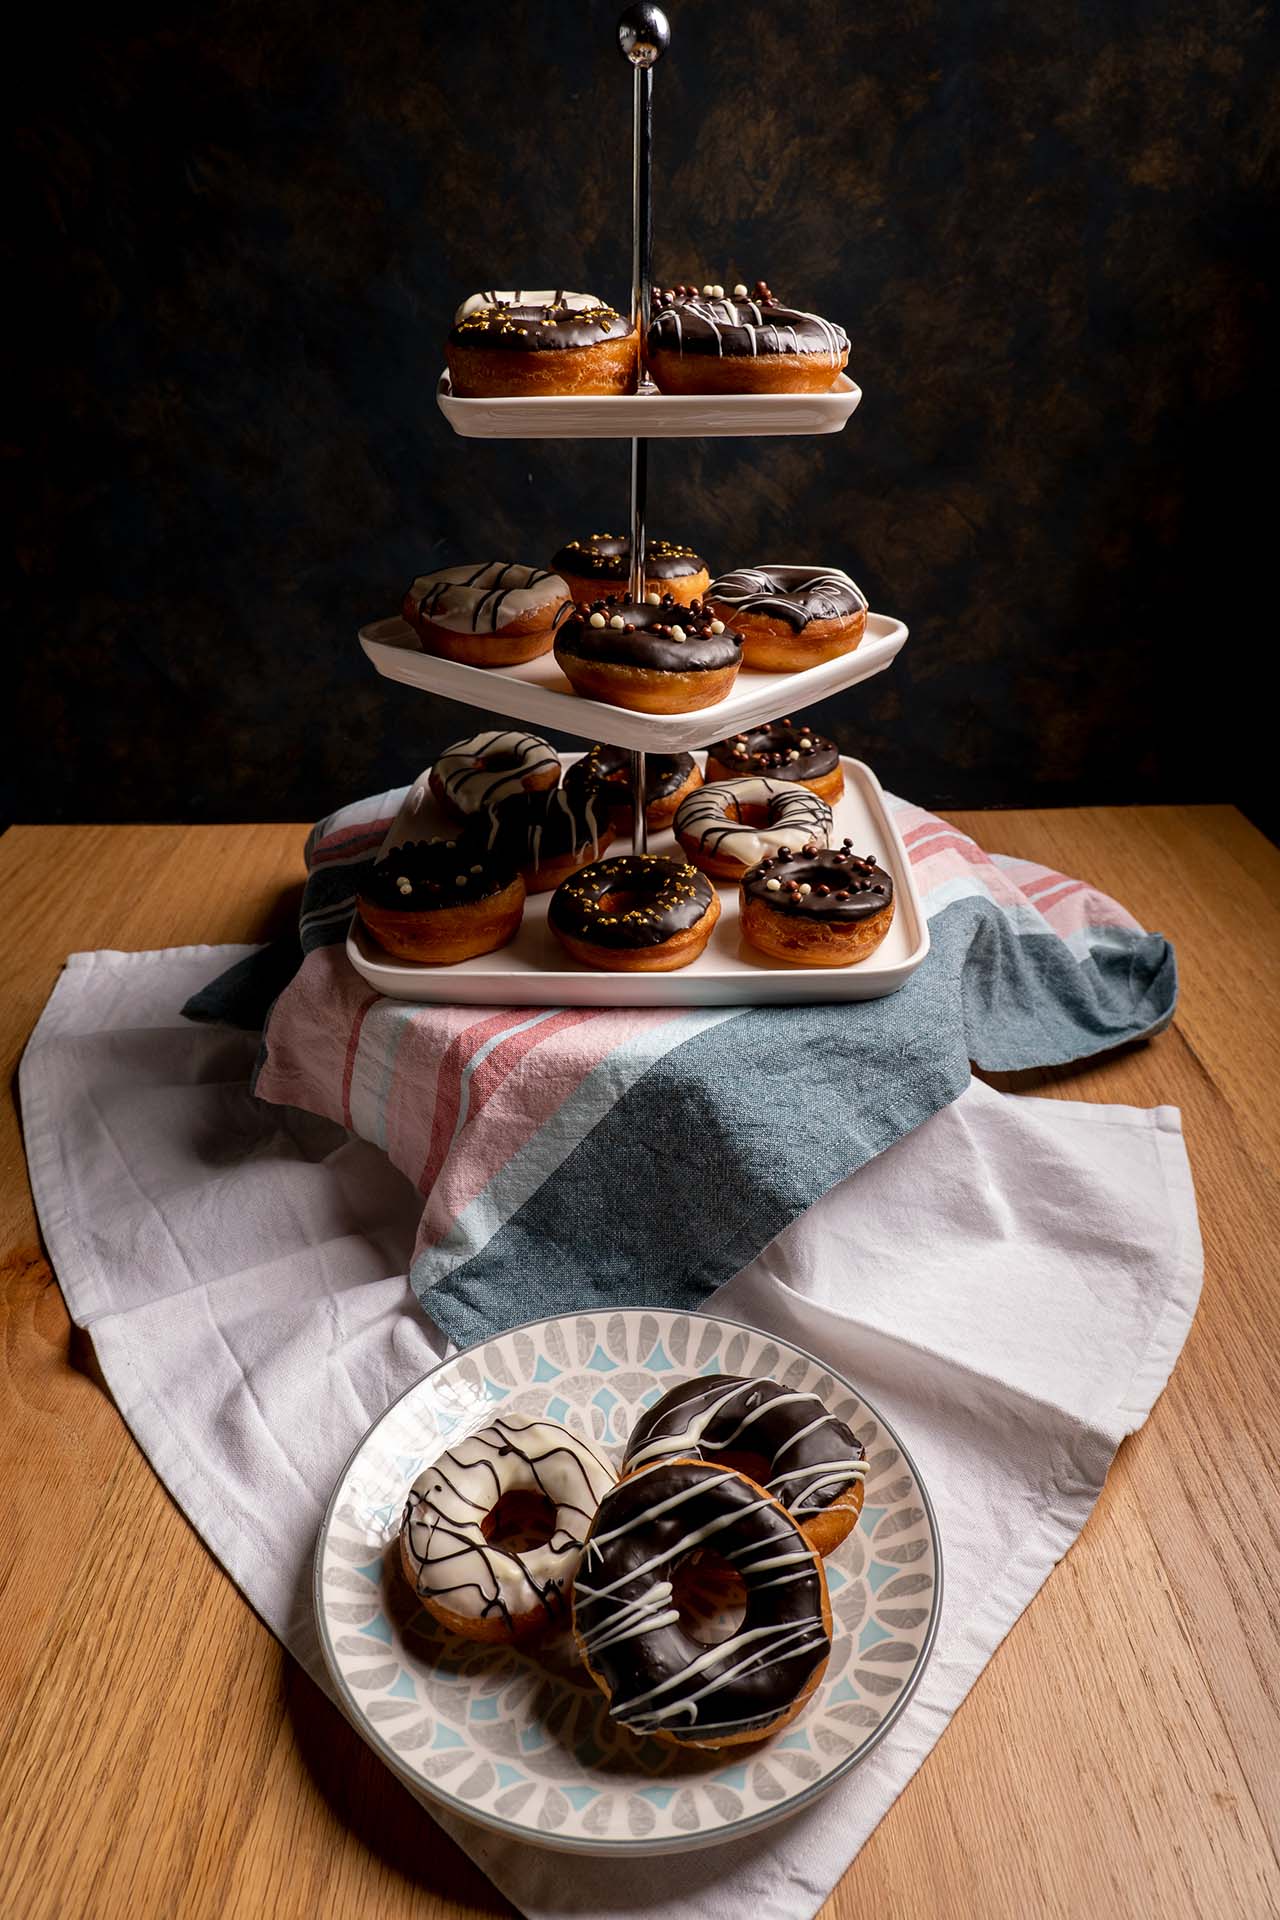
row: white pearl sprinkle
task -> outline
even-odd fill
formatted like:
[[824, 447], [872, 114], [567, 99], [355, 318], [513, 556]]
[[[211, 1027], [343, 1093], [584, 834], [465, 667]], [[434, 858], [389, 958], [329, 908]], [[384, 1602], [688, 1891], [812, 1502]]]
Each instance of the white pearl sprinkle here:
[[606, 624], [605, 616], [598, 612], [591, 614], [589, 622], [590, 626], [597, 629], [603, 628]]
[[659, 606], [661, 603], [661, 595], [656, 592], [648, 592], [645, 596], [645, 604], [652, 606]]
[[679, 641], [683, 641], [686, 637], [684, 628], [677, 624], [670, 627], [670, 634], [673, 639]]
[[625, 627], [625, 622], [622, 616], [616, 614], [610, 618], [608, 624], [612, 629], [621, 630]]
[[773, 891], [781, 891], [781, 882], [776, 879], [771, 879], [766, 882], [766, 890]]
[[788, 752], [787, 757], [788, 761], [794, 761], [799, 759], [800, 755], [799, 750], [793, 749]]
[[806, 896], [812, 891], [810, 883], [802, 883], [799, 888], [799, 892], [802, 896]]
[[801, 738], [799, 745], [802, 750], [811, 750], [813, 746], [813, 740], [807, 736]]
[[715, 292], [715, 287], [709, 283], [702, 287], [702, 292], [705, 297], [713, 297]]
[[734, 286], [733, 292], [734, 297], [739, 299], [746, 298], [748, 291], [747, 286], [743, 283], [739, 283]]
[[710, 632], [714, 635], [722, 634], [725, 630], [725, 623], [718, 619], [713, 619], [710, 624]]
[[400, 892], [405, 895], [409, 894], [412, 890], [412, 883], [406, 876], [400, 876], [397, 880], [397, 885]]
[[717, 298], [724, 298], [725, 288], [720, 284], [716, 284], [713, 288], [713, 295]]

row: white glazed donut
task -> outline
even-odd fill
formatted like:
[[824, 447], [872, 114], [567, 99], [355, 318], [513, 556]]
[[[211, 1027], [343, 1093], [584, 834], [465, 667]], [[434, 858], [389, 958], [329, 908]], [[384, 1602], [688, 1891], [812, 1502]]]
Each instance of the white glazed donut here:
[[459, 634], [495, 633], [516, 622], [550, 625], [559, 609], [568, 602], [568, 587], [559, 576], [547, 570], [512, 562], [492, 562], [449, 567], [415, 579], [406, 597], [413, 602], [420, 620]]
[[457, 309], [454, 318], [456, 325], [473, 312], [501, 305], [543, 307], [561, 306], [571, 312], [580, 312], [598, 309], [603, 303], [594, 295], [561, 290], [487, 290], [470, 295]]
[[522, 795], [553, 788], [559, 784], [560, 762], [554, 750], [540, 737], [512, 730], [494, 730], [455, 743], [436, 759], [428, 781], [433, 794], [452, 816], [463, 821]]
[[[434, 1616], [464, 1637], [493, 1641], [516, 1639], [566, 1622], [568, 1594], [598, 1503], [617, 1481], [614, 1471], [581, 1438], [553, 1422], [503, 1415], [436, 1458], [416, 1479], [406, 1499], [400, 1537], [402, 1566], [416, 1593]], [[516, 1550], [502, 1543], [503, 1531], [532, 1529], [532, 1514], [540, 1511], [550, 1531], [545, 1543]]]
[[692, 862], [716, 877], [733, 879], [771, 854], [815, 843], [827, 846], [833, 818], [830, 807], [810, 789], [798, 783], [759, 778], [705, 784], [686, 797], [675, 814], [674, 831], [683, 851]]

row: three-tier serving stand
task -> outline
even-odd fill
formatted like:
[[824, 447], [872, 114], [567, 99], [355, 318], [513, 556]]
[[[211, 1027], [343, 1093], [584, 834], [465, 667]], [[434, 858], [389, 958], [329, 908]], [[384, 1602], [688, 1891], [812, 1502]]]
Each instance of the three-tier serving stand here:
[[[705, 953], [689, 967], [667, 974], [608, 973], [570, 964], [545, 926], [545, 897], [531, 897], [520, 934], [512, 946], [447, 968], [392, 961], [354, 924], [346, 949], [353, 965], [380, 991], [409, 1000], [497, 1004], [698, 1006], [869, 999], [897, 990], [924, 959], [929, 945], [927, 925], [891, 808], [869, 767], [844, 759], [846, 792], [836, 811], [836, 828], [874, 851], [894, 875], [897, 913], [886, 942], [869, 961], [841, 969], [782, 968], [736, 943], [729, 889], [722, 889], [722, 919]], [[576, 696], [550, 654], [512, 668], [477, 668], [422, 653], [412, 629], [397, 617], [361, 628], [360, 644], [380, 674], [460, 703], [626, 749], [630, 755], [634, 851], [647, 851], [645, 754], [680, 754], [782, 716], [879, 673], [891, 663], [908, 636], [905, 624], [873, 613], [856, 651], [792, 675], [741, 670], [727, 698], [693, 713], [655, 716]], [[825, 393], [663, 395], [647, 380], [642, 367], [638, 391], [628, 395], [456, 398], [444, 373], [436, 401], [455, 432], [465, 438], [608, 438], [630, 440], [630, 594], [638, 602], [645, 596], [648, 443], [649, 439], [829, 434], [841, 431], [861, 399], [861, 389], [843, 373]], [[654, 68], [671, 41], [662, 9], [643, 3], [628, 8], [619, 21], [617, 41], [633, 72], [633, 200], [632, 315], [642, 347], [647, 337], [652, 293], [652, 137]], [[412, 827], [399, 820], [386, 843], [446, 827], [431, 827], [423, 775], [411, 791]]]

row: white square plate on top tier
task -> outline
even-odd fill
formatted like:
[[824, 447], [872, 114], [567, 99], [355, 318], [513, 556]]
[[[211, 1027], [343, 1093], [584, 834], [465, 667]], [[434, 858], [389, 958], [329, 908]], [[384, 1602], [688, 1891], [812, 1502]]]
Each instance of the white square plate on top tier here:
[[741, 669], [729, 694], [717, 704], [694, 712], [666, 715], [637, 712], [576, 695], [551, 652], [520, 666], [481, 669], [422, 652], [413, 629], [398, 616], [359, 629], [361, 647], [381, 675], [466, 704], [526, 722], [536, 730], [550, 727], [595, 741], [664, 755], [689, 751], [782, 715], [792, 713], [885, 670], [897, 655], [909, 632], [900, 620], [871, 612], [860, 645], [852, 652], [790, 675]]
[[[561, 1852], [610, 1856], [671, 1854], [740, 1840], [810, 1805], [872, 1750], [904, 1709], [928, 1663], [943, 1597], [942, 1549], [928, 1493], [898, 1435], [852, 1383], [800, 1348], [735, 1322], [696, 1313], [621, 1309], [532, 1322], [449, 1358], [405, 1394], [373, 1425], [338, 1477], [320, 1530], [314, 1564], [314, 1601], [323, 1655], [346, 1713], [367, 1743], [418, 1798], [505, 1836]], [[809, 1392], [851, 1428], [870, 1460], [859, 1524], [824, 1563], [833, 1617], [832, 1651], [818, 1687], [786, 1731], [756, 1743], [700, 1752], [633, 1736], [618, 1726], [566, 1638], [529, 1653], [452, 1636], [422, 1608], [400, 1570], [397, 1540], [406, 1496], [419, 1472], [499, 1415], [551, 1420], [575, 1431], [616, 1464], [640, 1415], [681, 1378], [720, 1375], [772, 1378], [792, 1391]]]
[[[877, 778], [865, 764], [844, 756], [845, 792], [834, 808], [833, 840], [851, 838], [858, 853], [873, 852], [894, 879], [896, 910], [887, 936], [868, 960], [845, 968], [785, 966], [740, 941], [737, 884], [719, 884], [721, 915], [702, 954], [687, 967], [668, 973], [611, 972], [575, 964], [546, 925], [550, 893], [530, 894], [516, 939], [505, 948], [450, 966], [433, 966], [394, 959], [355, 918], [346, 945], [347, 958], [371, 987], [388, 997], [419, 1002], [513, 1006], [671, 1007], [832, 1002], [881, 998], [899, 989], [926, 957], [931, 941], [908, 858]], [[407, 839], [434, 838], [452, 831], [428, 792], [411, 815], [413, 796], [427, 787], [425, 772], [413, 786], [383, 845], [386, 851]], [[649, 836], [649, 851], [682, 857], [670, 829]], [[630, 837], [624, 833], [610, 846], [609, 855], [630, 852]]]
[[653, 388], [634, 394], [454, 398], [448, 373], [441, 374], [436, 400], [454, 432], [464, 437], [505, 438], [610, 438], [725, 437], [829, 434], [841, 431], [861, 400], [861, 389], [843, 373], [828, 392], [798, 393], [665, 395]]

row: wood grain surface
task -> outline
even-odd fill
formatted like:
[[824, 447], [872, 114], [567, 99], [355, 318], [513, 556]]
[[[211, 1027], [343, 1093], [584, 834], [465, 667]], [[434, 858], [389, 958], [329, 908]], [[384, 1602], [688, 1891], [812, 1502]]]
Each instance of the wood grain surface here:
[[[951, 816], [987, 846], [1086, 875], [1178, 945], [1183, 991], [1175, 1026], [1158, 1040], [1077, 1069], [997, 1077], [1010, 1091], [1182, 1109], [1206, 1244], [1205, 1294], [1182, 1359], [1146, 1426], [1124, 1445], [1083, 1536], [1004, 1643], [927, 1761], [830, 1898], [825, 1920], [875, 1915], [1028, 1920], [1029, 1915], [1241, 1919], [1280, 1913], [1280, 1127], [1280, 855], [1229, 807], [1070, 810]], [[96, 1378], [90, 1341], [70, 1327], [34, 1221], [13, 1104], [0, 1124], [4, 1274], [0, 1414], [4, 1501], [0, 1532], [0, 1912], [7, 1916], [357, 1916], [363, 1920], [509, 1913], [508, 1905], [403, 1792], [268, 1634], [164, 1494]], [[67, 951], [260, 939], [296, 912], [304, 829], [277, 826], [17, 828], [0, 841], [5, 1051], [9, 1080]]]

